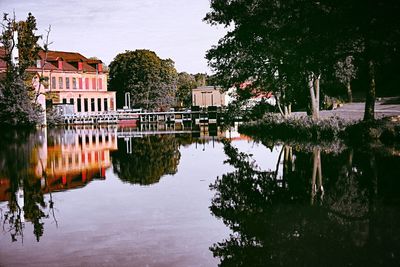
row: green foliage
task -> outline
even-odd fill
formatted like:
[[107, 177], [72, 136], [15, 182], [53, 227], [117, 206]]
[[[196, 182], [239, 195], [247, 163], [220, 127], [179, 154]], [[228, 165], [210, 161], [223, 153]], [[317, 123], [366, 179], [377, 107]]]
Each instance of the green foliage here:
[[349, 142], [356, 144], [370, 144], [377, 141], [381, 142], [387, 145], [396, 144], [400, 144], [400, 124], [396, 121], [392, 121], [390, 117], [378, 120], [372, 121], [362, 121], [355, 124], [349, 126], [346, 130], [346, 136]]
[[198, 73], [194, 75], [194, 76], [196, 82], [196, 86], [199, 87], [205, 86], [208, 85], [207, 82], [207, 75], [202, 73]]
[[343, 60], [339, 60], [335, 66], [335, 72], [336, 76], [342, 84], [346, 85], [352, 81], [356, 76], [356, 72], [357, 70], [354, 64], [354, 57], [352, 56], [348, 56]]
[[[384, 65], [392, 58], [398, 58], [400, 41], [400, 22], [398, 14], [400, 10], [400, 3], [394, 0], [362, 1], [298, 1], [294, 0], [262, 1], [253, 0], [247, 1], [235, 0], [231, 1], [213, 0], [211, 4], [211, 10], [204, 19], [211, 24], [221, 24], [229, 28], [229, 32], [214, 46], [206, 53], [209, 63], [216, 73], [216, 77], [223, 87], [227, 88], [250, 80], [254, 88], [278, 93], [282, 104], [296, 104], [298, 97], [309, 93], [307, 82], [311, 76], [316, 77], [334, 71], [333, 66], [339, 61], [351, 55], [370, 68], [368, 80], [375, 80], [375, 69]], [[375, 84], [371, 82], [371, 88], [368, 92], [367, 104], [373, 117], [373, 103], [375, 99]], [[342, 67], [347, 69], [344, 73], [347, 79], [353, 77], [353, 68]]]
[[185, 72], [182, 72], [178, 74], [177, 87], [177, 94], [176, 92], [177, 101], [179, 106], [190, 107], [192, 103], [192, 89], [193, 89], [197, 87], [197, 83], [195, 78], [194, 75], [189, 74]]
[[35, 35], [35, 31], [37, 31], [36, 23], [36, 19], [30, 12], [26, 20], [27, 21], [22, 21], [18, 22], [16, 26], [18, 33], [18, 43], [17, 47], [19, 51], [19, 71], [22, 78], [27, 68], [34, 65], [38, 55], [40, 48], [38, 42], [41, 36]]
[[17, 73], [8, 71], [5, 79], [0, 82], [0, 124], [15, 127], [15, 126], [22, 127], [31, 127], [42, 121], [41, 112], [41, 108], [33, 102], [33, 99], [29, 96], [28, 91], [23, 81]]
[[[3, 27], [0, 39], [5, 51], [5, 55], [2, 59], [6, 62], [6, 74], [0, 82], [0, 124], [15, 127], [31, 127], [42, 121], [40, 106], [36, 103], [34, 94], [30, 93], [34, 89], [30, 86], [27, 86], [25, 81], [26, 75], [26, 68], [32, 64], [36, 58], [38, 51], [38, 47], [36, 43], [39, 37], [35, 35], [34, 30], [36, 30], [36, 20], [30, 13], [26, 21], [16, 22], [14, 18], [10, 18], [5, 14], [3, 20]], [[14, 40], [14, 31], [18, 31], [19, 64], [13, 64], [11, 56], [12, 51], [15, 47]]]
[[116, 56], [109, 66], [110, 79], [109, 84], [111, 89], [117, 91], [117, 103], [119, 107], [123, 107], [125, 94], [127, 92], [131, 93], [131, 98], [132, 106], [149, 109], [164, 109], [174, 105], [177, 79], [177, 73], [174, 67], [174, 62], [169, 59], [160, 59], [154, 52], [147, 50], [136, 50], [134, 51], [127, 51]]
[[211, 2], [212, 11], [207, 14], [205, 20], [213, 24], [222, 24], [232, 29], [218, 44], [208, 51], [207, 56], [211, 66], [216, 72], [216, 76], [226, 88], [251, 80], [252, 85], [246, 88], [251, 92], [255, 88], [266, 91], [274, 91], [278, 93], [282, 105], [294, 104], [297, 91], [301, 91], [303, 95], [308, 93], [307, 82], [312, 72], [316, 75], [322, 72], [325, 64], [332, 61], [332, 45], [326, 33], [326, 27], [334, 15], [325, 10], [323, 6], [311, 2], [285, 1], [233, 1], [225, 2], [216, 0]]
[[315, 141], [332, 140], [339, 138], [343, 135], [346, 127], [350, 124], [339, 118], [333, 118], [318, 120], [316, 121], [309, 117], [303, 117], [297, 118], [293, 117], [285, 119], [275, 114], [268, 114], [258, 121], [251, 123], [245, 124], [240, 127], [240, 131], [251, 136], [270, 136], [277, 140], [305, 140], [303, 141], [311, 140]]

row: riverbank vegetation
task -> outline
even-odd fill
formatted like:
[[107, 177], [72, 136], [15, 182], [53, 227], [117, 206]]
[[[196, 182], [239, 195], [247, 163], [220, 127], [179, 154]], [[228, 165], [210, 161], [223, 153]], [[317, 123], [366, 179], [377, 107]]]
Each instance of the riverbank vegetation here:
[[360, 144], [380, 144], [389, 146], [400, 143], [400, 126], [398, 117], [390, 117], [372, 121], [346, 121], [337, 117], [322, 119], [316, 121], [309, 117], [297, 117], [283, 118], [277, 114], [268, 114], [261, 119], [251, 122], [242, 124], [239, 128], [239, 132], [253, 137], [264, 142], [279, 141], [294, 143], [328, 144], [326, 147], [331, 147], [329, 144], [333, 143], [334, 147], [338, 147], [337, 142], [355, 145]]
[[[292, 108], [307, 110], [315, 120], [319, 119], [319, 111], [324, 95], [342, 90], [343, 94], [348, 96], [348, 101], [353, 101], [352, 84], [361, 89], [365, 96], [365, 109], [364, 120], [374, 120], [374, 107], [376, 92], [382, 92], [399, 81], [393, 70], [399, 67], [399, 57], [400, 23], [399, 19], [400, 5], [398, 1], [257, 1], [230, 1], [212, 0], [211, 11], [205, 16], [205, 21], [213, 25], [222, 25], [228, 28], [228, 33], [214, 46], [207, 53], [207, 59], [221, 85], [227, 89], [234, 85], [237, 89], [249, 91], [249, 97], [260, 92], [274, 92], [280, 112], [285, 117], [289, 116]], [[239, 85], [244, 83], [250, 84], [244, 88]]]

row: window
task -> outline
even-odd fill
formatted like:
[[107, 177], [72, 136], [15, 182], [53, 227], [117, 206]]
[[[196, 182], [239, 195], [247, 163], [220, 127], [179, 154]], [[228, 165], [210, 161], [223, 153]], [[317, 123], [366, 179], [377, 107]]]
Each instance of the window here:
[[94, 112], [95, 110], [95, 99], [93, 98], [90, 99], [91, 105], [91, 111]]
[[82, 78], [79, 78], [79, 89], [83, 89], [83, 82]]
[[58, 80], [58, 88], [60, 89], [64, 89], [64, 85], [65, 85], [64, 81], [64, 77], [59, 77]]
[[110, 111], [113, 111], [114, 109], [114, 99], [112, 98], [110, 98]]
[[59, 89], [63, 89], [63, 77], [59, 77], [59, 82], [58, 80], [59, 85]]
[[72, 79], [73, 87], [73, 89], [77, 89], [77, 81], [75, 77]]
[[96, 78], [92, 78], [92, 89], [97, 89], [96, 82]]
[[52, 77], [51, 80], [51, 87], [52, 89], [56, 89], [56, 77]]
[[78, 98], [77, 101], [77, 112], [81, 112], [82, 108], [81, 107], [81, 98]]
[[88, 112], [88, 99], [86, 98], [84, 98], [84, 112]]
[[101, 90], [102, 90], [102, 80], [100, 77], [98, 80], [98, 89]]
[[98, 111], [101, 111], [101, 98], [99, 98], [98, 97], [97, 102]]
[[70, 104], [74, 104], [74, 98], [70, 98], [70, 103], [69, 101]]
[[67, 104], [67, 99], [63, 98], [62, 101], [63, 104]]
[[108, 103], [107, 98], [104, 98], [104, 111], [108, 111]]
[[65, 81], [66, 83], [66, 89], [70, 89], [70, 78], [68, 77], [67, 76]]
[[89, 78], [85, 78], [85, 88], [88, 89], [89, 89]]

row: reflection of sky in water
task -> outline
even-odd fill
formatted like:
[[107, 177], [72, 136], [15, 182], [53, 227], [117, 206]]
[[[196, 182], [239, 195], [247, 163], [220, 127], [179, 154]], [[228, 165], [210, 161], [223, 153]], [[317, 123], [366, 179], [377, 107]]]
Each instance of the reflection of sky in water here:
[[[238, 148], [240, 152], [243, 152], [247, 154], [251, 154], [256, 163], [261, 170], [266, 171], [271, 171], [269, 170], [275, 171], [277, 163], [282, 147], [281, 145], [273, 147], [272, 151], [260, 143], [256, 143], [252, 141], [244, 140], [240, 140], [233, 143], [234, 147]], [[282, 168], [280, 165], [278, 173], [278, 177], [282, 175]], [[282, 163], [282, 158], [281, 161]]]
[[[34, 239], [32, 224], [26, 221], [23, 242], [10, 242], [8, 233], [4, 232], [1, 235], [0, 263], [23, 265], [27, 264], [41, 266], [58, 264], [62, 265], [77, 262], [84, 264], [106, 263], [110, 265], [123, 265], [132, 262], [139, 266], [150, 264], [170, 266], [185, 266], [201, 263], [205, 265], [217, 265], [218, 259], [213, 258], [209, 248], [212, 244], [221, 240], [229, 234], [229, 230], [218, 220], [210, 214], [209, 206], [213, 194], [208, 187], [217, 177], [231, 170], [232, 167], [222, 163], [226, 159], [222, 144], [218, 142], [207, 142], [180, 147], [181, 158], [179, 162], [178, 171], [175, 175], [167, 175], [161, 178], [159, 183], [148, 186], [142, 186], [121, 182], [110, 167], [107, 171], [105, 180], [95, 180], [79, 189], [52, 194], [55, 205], [55, 217], [58, 223], [58, 229], [52, 216], [45, 220], [44, 233], [39, 242]], [[264, 146], [245, 140], [237, 140], [233, 143], [244, 152], [252, 152], [262, 168], [267, 167], [274, 167], [274, 161], [278, 152], [274, 150], [273, 154], [274, 160], [270, 159], [266, 155], [267, 150]], [[45, 195], [46, 202], [50, 195]]]

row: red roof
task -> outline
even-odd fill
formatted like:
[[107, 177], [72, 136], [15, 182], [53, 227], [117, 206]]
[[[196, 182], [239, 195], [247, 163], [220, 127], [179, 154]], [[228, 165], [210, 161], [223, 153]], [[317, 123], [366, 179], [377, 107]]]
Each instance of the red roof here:
[[[93, 59], [89, 59], [85, 57], [79, 53], [75, 52], [55, 51], [48, 51], [46, 56], [45, 51], [41, 50], [38, 55], [42, 66], [45, 60], [46, 60], [44, 67], [45, 70], [59, 70], [58, 66], [59, 66], [58, 62], [61, 61], [62, 63], [62, 67], [61, 71], [79, 71], [78, 66], [78, 62], [82, 62], [82, 71], [87, 72], [96, 72], [96, 65], [102, 63], [102, 60]], [[3, 47], [0, 47], [0, 70], [1, 69], [6, 67], [6, 63], [1, 58], [5, 56], [5, 51]], [[27, 69], [32, 71], [37, 70], [41, 70], [41, 68], [37, 68], [36, 66], [32, 66]]]

